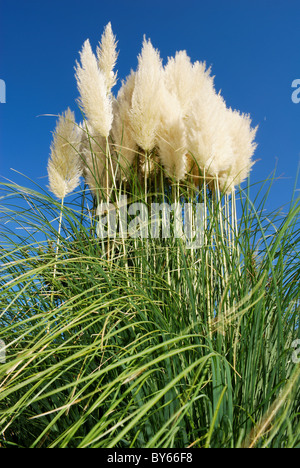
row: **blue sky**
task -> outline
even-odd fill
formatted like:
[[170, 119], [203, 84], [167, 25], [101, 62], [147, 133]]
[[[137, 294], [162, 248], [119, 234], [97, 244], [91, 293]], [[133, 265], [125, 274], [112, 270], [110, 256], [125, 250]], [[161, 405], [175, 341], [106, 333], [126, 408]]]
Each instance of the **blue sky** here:
[[279, 207], [290, 201], [300, 154], [300, 105], [292, 102], [292, 82], [300, 77], [300, 0], [150, 0], [0, 0], [0, 78], [6, 82], [6, 103], [0, 103], [0, 175], [23, 184], [28, 183], [10, 168], [19, 171], [43, 186], [47, 185], [47, 162], [55, 119], [39, 115], [60, 113], [70, 106], [80, 121], [80, 114], [75, 101], [78, 95], [74, 75], [74, 65], [84, 41], [89, 38], [94, 49], [101, 37], [105, 25], [111, 20], [113, 30], [118, 40], [119, 57], [117, 66], [119, 82], [129, 74], [131, 68], [135, 69], [144, 33], [160, 51], [164, 62], [178, 50], [185, 49], [192, 60], [206, 61], [212, 68], [216, 86], [226, 100], [228, 106], [251, 114], [254, 126], [259, 125], [255, 157], [258, 161], [253, 168], [251, 179], [254, 182], [266, 179], [277, 163], [277, 174], [280, 179], [274, 183], [269, 204], [271, 209]]

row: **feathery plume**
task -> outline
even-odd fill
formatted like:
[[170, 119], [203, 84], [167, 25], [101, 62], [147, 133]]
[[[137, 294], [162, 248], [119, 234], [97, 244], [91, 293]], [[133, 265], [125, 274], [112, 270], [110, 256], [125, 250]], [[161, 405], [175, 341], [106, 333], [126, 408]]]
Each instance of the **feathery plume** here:
[[195, 159], [200, 168], [204, 170], [208, 179], [220, 178], [229, 169], [233, 159], [231, 140], [226, 115], [226, 106], [221, 96], [216, 94], [208, 79], [203, 86], [203, 93], [194, 100], [189, 114], [186, 120], [188, 140], [188, 149]]
[[98, 47], [97, 48], [97, 52], [98, 64], [99, 68], [103, 73], [106, 81], [107, 93], [110, 93], [112, 88], [117, 82], [117, 72], [113, 72], [117, 60], [118, 54], [116, 50], [117, 43], [116, 38], [113, 34], [112, 29], [110, 21], [105, 28]]
[[182, 110], [177, 98], [165, 89], [164, 98], [161, 102], [161, 121], [157, 131], [157, 144], [159, 152], [159, 156], [168, 176], [177, 180], [181, 180], [185, 177], [187, 168], [186, 151], [186, 133]]
[[[192, 65], [192, 74], [193, 80], [192, 89], [193, 97], [191, 103], [192, 105], [193, 100], [197, 99], [201, 99], [203, 95], [208, 92], [211, 96], [212, 95], [216, 96], [217, 94], [215, 90], [214, 81], [214, 76], [211, 75], [211, 68], [206, 68], [206, 63], [197, 61]], [[225, 101], [223, 99], [223, 107], [226, 107]], [[219, 98], [222, 99], [219, 93]]]
[[183, 114], [184, 115], [188, 112], [191, 102], [194, 97], [195, 79], [193, 73], [193, 68], [190, 59], [187, 55], [186, 51], [176, 52], [175, 57], [169, 57], [168, 61], [164, 69], [164, 80], [167, 90], [177, 98], [181, 106]]
[[232, 184], [237, 185], [241, 184], [248, 176], [253, 165], [252, 157], [257, 146], [257, 145], [254, 141], [258, 127], [252, 128], [250, 116], [246, 114], [242, 114], [236, 110], [228, 109], [229, 132], [231, 137], [233, 152], [233, 159], [231, 171]]
[[156, 131], [160, 121], [161, 84], [163, 77], [163, 72], [161, 60], [158, 51], [154, 49], [151, 43], [144, 38], [142, 51], [138, 58], [138, 67], [135, 78], [135, 85], [132, 97], [132, 108], [130, 112], [130, 120], [136, 142], [144, 151], [150, 151], [154, 148], [156, 141]]
[[51, 152], [48, 165], [49, 188], [58, 198], [63, 199], [79, 185], [81, 174], [82, 176], [81, 162], [79, 154], [79, 150], [81, 142], [81, 135], [79, 130], [75, 123], [75, 117], [73, 112], [69, 108], [65, 113], [60, 116], [55, 130], [53, 134], [53, 140], [51, 146]]
[[104, 72], [99, 69], [96, 58], [91, 48], [89, 40], [86, 40], [80, 53], [81, 67], [77, 61], [76, 66], [76, 78], [80, 97], [79, 102], [87, 118], [97, 133], [106, 138], [108, 137], [111, 127], [113, 118], [112, 107], [112, 100], [110, 95], [107, 91], [107, 85]]
[[126, 176], [126, 171], [132, 164], [137, 152], [137, 147], [130, 119], [130, 111], [132, 104], [132, 96], [135, 85], [135, 74], [132, 70], [131, 73], [123, 83], [118, 93], [117, 98], [114, 102], [113, 106], [114, 110], [114, 118], [111, 131], [111, 134], [116, 153], [120, 155], [120, 160], [119, 160], [122, 171]]

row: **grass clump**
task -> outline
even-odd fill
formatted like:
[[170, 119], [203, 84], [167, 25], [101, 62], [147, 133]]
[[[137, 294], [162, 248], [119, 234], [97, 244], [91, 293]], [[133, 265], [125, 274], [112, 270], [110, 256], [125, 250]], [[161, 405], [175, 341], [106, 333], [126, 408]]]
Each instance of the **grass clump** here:
[[[220, 231], [220, 212], [223, 217], [223, 229], [227, 222], [226, 209], [207, 194], [208, 211], [203, 247], [188, 250], [183, 239], [97, 238], [95, 219], [90, 216], [88, 195], [83, 191], [63, 206], [45, 193], [3, 183], [1, 278], [1, 319], [0, 338], [6, 345], [6, 362], [0, 365], [0, 402], [1, 446], [6, 447], [242, 447], [299, 447], [299, 365], [292, 359], [295, 340], [299, 339], [299, 202], [292, 204], [287, 214], [265, 215], [241, 192], [236, 204], [240, 213], [230, 237], [235, 246]], [[60, 222], [59, 247], [56, 251], [59, 218]], [[8, 229], [18, 223], [22, 231]], [[29, 204], [21, 208], [20, 198]], [[82, 209], [78, 209], [79, 195]]]

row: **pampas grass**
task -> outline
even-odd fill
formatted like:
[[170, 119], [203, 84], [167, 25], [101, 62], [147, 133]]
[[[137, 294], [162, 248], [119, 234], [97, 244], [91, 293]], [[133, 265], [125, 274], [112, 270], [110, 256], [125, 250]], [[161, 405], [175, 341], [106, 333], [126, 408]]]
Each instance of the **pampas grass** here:
[[161, 60], [158, 51], [154, 49], [150, 41], [144, 40], [142, 51], [138, 59], [138, 66], [135, 77], [135, 85], [132, 96], [132, 104], [130, 112], [130, 119], [136, 142], [145, 152], [150, 151], [154, 148], [156, 141], [156, 133], [160, 118], [160, 106], [161, 90], [162, 72], [163, 72]]
[[[295, 193], [286, 213], [266, 211], [266, 201], [276, 175], [263, 182], [257, 198], [251, 199], [249, 174], [253, 163], [256, 129], [252, 128], [250, 117], [230, 109], [215, 88], [211, 71], [203, 62], [192, 62], [184, 51], [178, 52], [164, 67], [157, 50], [145, 38], [136, 69], [123, 81], [115, 98], [112, 89], [116, 81], [116, 39], [109, 24], [105, 30], [95, 55], [88, 41], [84, 44], [76, 71], [83, 122], [77, 125], [70, 109], [60, 117], [54, 134], [48, 166], [50, 187], [55, 198], [40, 187], [29, 189], [9, 183], [1, 183], [0, 214], [1, 275], [0, 280], [0, 338], [5, 344], [6, 362], [0, 364], [0, 447], [61, 448], [183, 448], [300, 447], [299, 397], [299, 364], [294, 362], [293, 354], [299, 335], [299, 225], [300, 205]], [[104, 219], [109, 236], [101, 235], [100, 222]], [[193, 238], [186, 240], [189, 220]], [[183, 220], [181, 233], [177, 223], [177, 217]], [[246, 177], [249, 183], [244, 189], [240, 185]], [[200, 205], [204, 216], [197, 218]], [[82, 174], [83, 185], [77, 188]]]
[[135, 73], [132, 71], [131, 73], [123, 83], [118, 93], [117, 98], [114, 102], [114, 118], [112, 126], [111, 135], [114, 146], [115, 152], [118, 156], [121, 174], [121, 178], [128, 179], [128, 174], [131, 174], [131, 167], [138, 153], [138, 147], [134, 135], [134, 131], [131, 122], [131, 116], [130, 112], [132, 107], [132, 97], [135, 86]]
[[157, 132], [157, 146], [161, 163], [165, 169], [166, 175], [172, 179], [179, 181], [185, 178], [187, 171], [187, 149], [186, 130], [182, 110], [179, 102], [177, 98], [166, 90], [164, 90], [163, 99], [162, 97], [160, 106], [161, 112], [161, 120]]
[[[229, 193], [247, 178], [253, 165], [252, 159], [256, 146], [254, 141], [257, 128], [252, 128], [250, 116], [228, 108], [222, 96], [216, 92], [211, 71], [204, 62], [192, 62], [185, 51], [179, 51], [163, 66], [159, 51], [154, 48], [150, 40], [144, 39], [136, 71], [132, 71], [120, 88], [115, 98], [111, 92], [116, 83], [117, 72], [114, 71], [118, 54], [116, 50], [117, 42], [110, 23], [106, 27], [97, 50], [97, 57], [93, 54], [89, 40], [86, 41], [80, 54], [81, 64], [76, 66], [76, 78], [80, 95], [79, 102], [87, 120], [86, 124], [94, 138], [90, 145], [83, 145], [84, 160], [89, 168], [94, 165], [95, 171], [85, 170], [86, 180], [92, 191], [96, 193], [95, 180], [99, 183], [98, 192], [103, 188], [106, 193], [109, 180], [130, 179], [133, 167], [137, 172], [137, 176], [144, 179], [143, 183], [146, 193], [150, 185], [147, 179], [153, 177], [154, 167], [158, 164], [164, 167], [166, 176], [182, 182], [192, 176], [196, 186], [202, 186], [204, 173], [212, 191], [218, 190]], [[110, 160], [106, 162], [104, 154], [109, 148]], [[89, 152], [95, 154], [95, 162], [92, 164]], [[111, 173], [105, 177], [99, 176], [107, 171]], [[101, 149], [95, 150], [95, 144]]]
[[58, 198], [62, 200], [69, 194], [76, 189], [80, 183], [80, 178], [82, 174], [82, 167], [79, 153], [81, 142], [81, 135], [75, 122], [75, 114], [68, 109], [66, 112], [59, 117], [57, 125], [53, 135], [53, 140], [51, 146], [51, 152], [48, 164], [49, 188]]
[[[57, 262], [60, 239], [63, 209], [65, 197], [77, 188], [80, 183], [80, 178], [82, 174], [82, 166], [79, 153], [81, 142], [81, 135], [75, 123], [75, 117], [73, 112], [68, 109], [65, 113], [60, 116], [53, 136], [53, 140], [51, 146], [51, 152], [48, 165], [49, 188], [61, 201], [61, 208], [59, 218], [59, 224], [56, 243], [55, 259]], [[56, 276], [57, 265], [55, 262], [53, 274], [53, 280]]]
[[76, 77], [78, 88], [80, 94], [79, 103], [92, 128], [102, 136], [106, 138], [108, 137], [111, 127], [113, 118], [111, 97], [107, 90], [108, 85], [106, 81], [105, 73], [99, 69], [96, 58], [92, 51], [89, 40], [86, 40], [80, 53], [81, 65], [77, 62], [76, 71]]
[[113, 71], [117, 60], [118, 54], [116, 49], [117, 45], [116, 39], [112, 31], [111, 23], [108, 23], [104, 31], [100, 42], [97, 48], [97, 53], [98, 65], [104, 76], [106, 84], [107, 91], [108, 95], [116, 84], [117, 80], [117, 73]]

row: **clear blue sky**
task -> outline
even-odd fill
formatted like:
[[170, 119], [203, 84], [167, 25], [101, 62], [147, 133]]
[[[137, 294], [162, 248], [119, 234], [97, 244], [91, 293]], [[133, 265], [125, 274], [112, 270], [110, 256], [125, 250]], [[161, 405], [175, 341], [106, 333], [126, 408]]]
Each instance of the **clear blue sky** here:
[[254, 159], [259, 159], [252, 172], [252, 181], [264, 180], [273, 170], [278, 159], [277, 175], [283, 178], [276, 182], [271, 195], [272, 207], [278, 207], [289, 201], [299, 160], [300, 148], [300, 104], [293, 104], [291, 97], [293, 80], [300, 79], [300, 0], [113, 0], [0, 0], [0, 78], [6, 82], [6, 104], [0, 103], [0, 175], [25, 184], [25, 180], [12, 172], [10, 168], [18, 170], [45, 187], [47, 183], [47, 162], [55, 119], [51, 117], [38, 117], [42, 114], [59, 114], [69, 106], [81, 117], [76, 106], [77, 90], [74, 75], [74, 65], [84, 41], [89, 38], [94, 49], [100, 39], [105, 25], [110, 21], [118, 40], [119, 58], [117, 67], [119, 79], [125, 78], [132, 68], [136, 68], [137, 56], [140, 51], [144, 34], [151, 39], [154, 46], [159, 49], [164, 62], [178, 50], [185, 49], [193, 60], [204, 60], [212, 67], [217, 90], [221, 89], [228, 106], [251, 114], [254, 125], [259, 125], [257, 136], [258, 147]]

